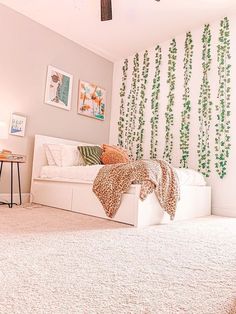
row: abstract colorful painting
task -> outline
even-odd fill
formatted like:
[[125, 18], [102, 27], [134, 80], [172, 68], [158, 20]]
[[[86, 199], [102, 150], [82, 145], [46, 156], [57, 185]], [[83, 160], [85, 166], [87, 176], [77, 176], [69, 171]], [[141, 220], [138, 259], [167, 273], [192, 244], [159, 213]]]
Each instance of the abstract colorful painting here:
[[13, 113], [11, 116], [10, 126], [9, 133], [10, 135], [14, 135], [23, 137], [25, 134], [26, 121], [26, 117], [21, 115], [15, 114]]
[[72, 85], [73, 81], [73, 76], [63, 71], [51, 66], [48, 66], [47, 80], [46, 84], [45, 101], [46, 104], [52, 105], [63, 109], [70, 110], [71, 106]]
[[80, 81], [79, 84], [78, 105], [78, 113], [83, 115], [101, 120], [104, 120], [105, 115], [106, 97], [106, 91], [102, 88], [95, 84], [83, 81]]

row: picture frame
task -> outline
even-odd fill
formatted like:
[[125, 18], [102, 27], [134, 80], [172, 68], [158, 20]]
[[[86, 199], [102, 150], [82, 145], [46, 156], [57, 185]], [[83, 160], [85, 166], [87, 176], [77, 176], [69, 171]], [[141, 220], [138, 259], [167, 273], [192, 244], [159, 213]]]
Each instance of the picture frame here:
[[20, 114], [14, 113], [12, 113], [11, 116], [10, 124], [9, 129], [9, 134], [12, 135], [16, 136], [23, 137], [25, 136], [26, 120], [27, 120], [26, 116]]
[[53, 66], [49, 65], [47, 70], [47, 74], [45, 94], [45, 103], [49, 105], [54, 106], [58, 108], [64, 109], [69, 111], [71, 108], [72, 89], [73, 81], [73, 75], [70, 74]]
[[97, 119], [103, 121], [105, 120], [106, 98], [106, 90], [98, 85], [93, 83], [90, 83], [86, 81], [81, 80], [79, 81], [78, 98], [78, 114]]

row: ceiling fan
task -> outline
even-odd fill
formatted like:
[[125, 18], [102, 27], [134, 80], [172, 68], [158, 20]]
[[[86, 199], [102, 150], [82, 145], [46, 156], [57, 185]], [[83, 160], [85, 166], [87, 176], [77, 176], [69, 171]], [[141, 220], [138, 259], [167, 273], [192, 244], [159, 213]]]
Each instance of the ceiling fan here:
[[[112, 20], [112, 1], [110, 0], [101, 0], [101, 21], [105, 21]], [[159, 2], [161, 0], [154, 0]]]
[[101, 0], [101, 21], [105, 21], [112, 20], [112, 4], [111, 0]]

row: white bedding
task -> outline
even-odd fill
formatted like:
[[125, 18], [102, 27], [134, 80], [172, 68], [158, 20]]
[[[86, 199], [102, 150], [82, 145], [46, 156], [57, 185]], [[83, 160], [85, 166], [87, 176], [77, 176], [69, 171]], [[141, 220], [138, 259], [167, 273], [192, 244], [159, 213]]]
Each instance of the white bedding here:
[[[104, 166], [102, 165], [94, 165], [92, 166], [73, 166], [69, 167], [47, 166], [43, 166], [41, 170], [40, 177], [47, 179], [66, 179], [84, 181], [93, 182], [100, 169]], [[203, 186], [207, 184], [202, 174], [196, 171], [191, 169], [187, 169], [175, 168], [175, 170], [178, 176], [180, 185], [189, 186]]]
[[175, 168], [175, 170], [178, 176], [180, 185], [189, 186], [205, 186], [206, 184], [206, 182], [204, 176], [200, 173], [192, 169], [189, 169]]
[[41, 178], [56, 179], [60, 178], [61, 179], [67, 179], [85, 181], [90, 181], [88, 182], [94, 181], [94, 180], [97, 175], [99, 171], [103, 166], [104, 165], [94, 165], [92, 166], [72, 166], [68, 167], [48, 166], [44, 166], [42, 167], [40, 176]]

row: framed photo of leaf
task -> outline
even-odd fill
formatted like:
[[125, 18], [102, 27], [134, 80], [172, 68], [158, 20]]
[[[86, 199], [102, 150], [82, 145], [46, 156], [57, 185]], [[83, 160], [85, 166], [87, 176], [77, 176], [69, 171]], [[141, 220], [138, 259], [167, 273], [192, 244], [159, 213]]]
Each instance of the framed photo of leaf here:
[[45, 103], [62, 109], [69, 110], [71, 109], [71, 102], [72, 90], [73, 76], [70, 74], [63, 71], [52, 66], [48, 66], [47, 78], [45, 96]]

